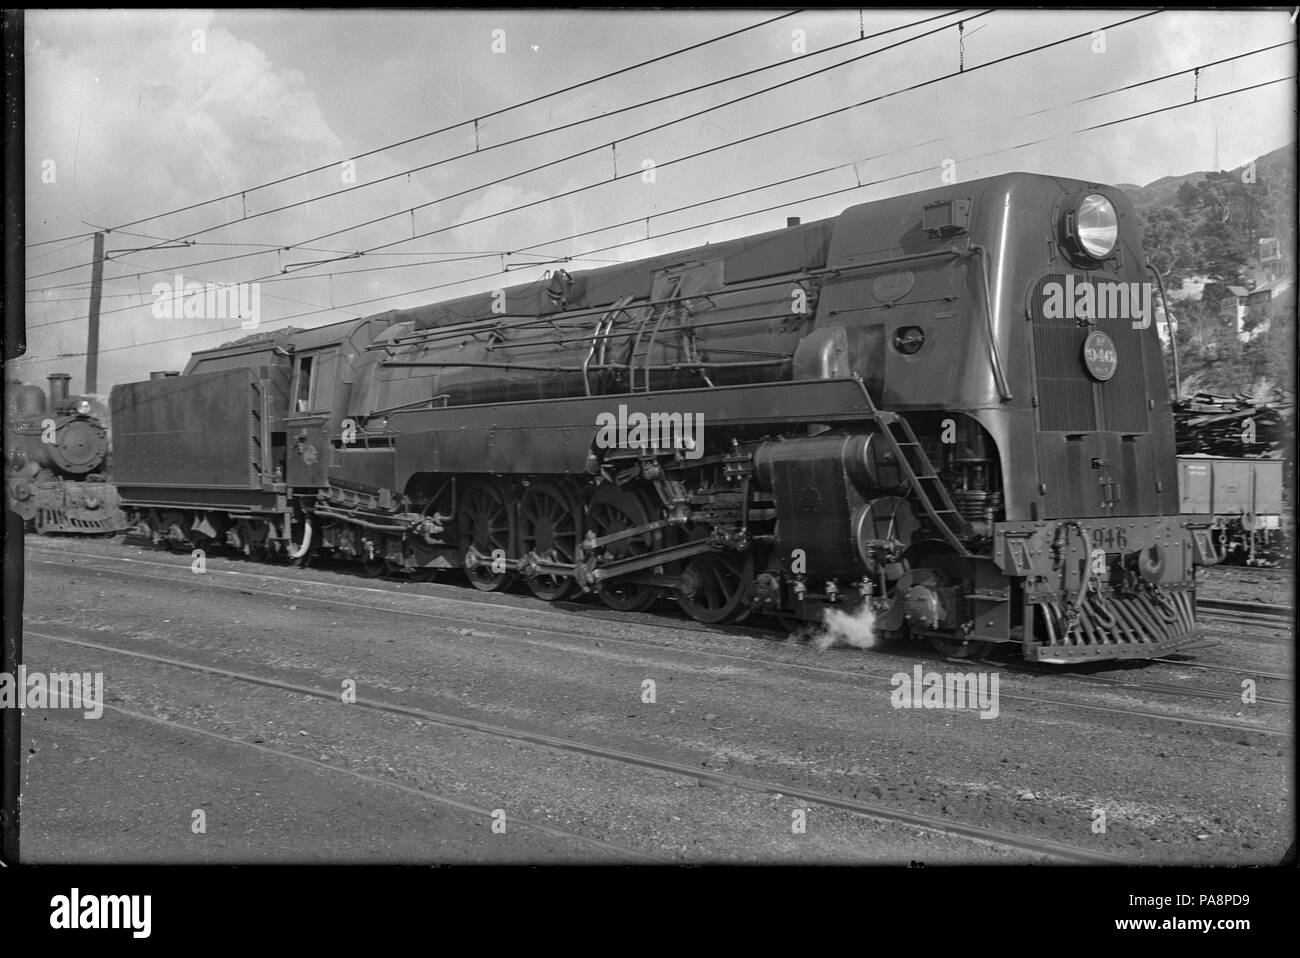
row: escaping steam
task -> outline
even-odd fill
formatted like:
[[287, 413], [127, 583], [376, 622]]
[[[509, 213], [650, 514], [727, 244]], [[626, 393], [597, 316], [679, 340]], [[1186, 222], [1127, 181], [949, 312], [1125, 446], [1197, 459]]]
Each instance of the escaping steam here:
[[821, 630], [812, 638], [819, 651], [840, 646], [849, 646], [861, 649], [870, 649], [875, 647], [877, 640], [875, 628], [876, 613], [865, 601], [851, 613], [835, 609], [825, 609]]

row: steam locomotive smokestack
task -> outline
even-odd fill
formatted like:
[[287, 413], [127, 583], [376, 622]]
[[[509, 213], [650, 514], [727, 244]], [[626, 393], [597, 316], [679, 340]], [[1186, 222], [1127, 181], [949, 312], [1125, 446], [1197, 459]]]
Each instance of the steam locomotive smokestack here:
[[52, 407], [57, 403], [68, 398], [69, 392], [70, 375], [66, 373], [53, 373], [48, 376], [50, 402]]

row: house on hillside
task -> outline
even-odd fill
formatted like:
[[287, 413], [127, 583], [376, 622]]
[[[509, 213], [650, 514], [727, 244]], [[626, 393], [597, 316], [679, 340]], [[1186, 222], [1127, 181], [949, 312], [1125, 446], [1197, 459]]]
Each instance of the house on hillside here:
[[1247, 331], [1247, 338], [1252, 338], [1268, 330], [1273, 320], [1288, 314], [1294, 314], [1296, 307], [1296, 294], [1294, 278], [1289, 276], [1283, 276], [1258, 285], [1252, 290], [1247, 302], [1248, 311], [1247, 324], [1253, 314], [1258, 322], [1255, 327]]
[[1279, 238], [1273, 237], [1259, 238], [1256, 261], [1256, 283], [1265, 283], [1282, 277], [1287, 271], [1284, 267], [1284, 260], [1282, 246]]
[[1248, 336], [1243, 337], [1243, 327], [1251, 291], [1247, 287], [1231, 285], [1226, 287], [1226, 293], [1221, 300], [1219, 306], [1220, 316], [1237, 330], [1239, 338], [1248, 339]]
[[1280, 277], [1252, 287], [1229, 286], [1220, 304], [1220, 315], [1227, 321], [1233, 324], [1241, 341], [1247, 342], [1268, 331], [1274, 318], [1294, 312], [1296, 307], [1296, 293], [1293, 277]]
[[1235, 327], [1239, 340], [1247, 342], [1266, 332], [1275, 318], [1296, 311], [1296, 296], [1290, 261], [1290, 248], [1277, 237], [1265, 237], [1258, 241], [1255, 258], [1251, 262], [1246, 286], [1227, 286], [1227, 293], [1220, 302], [1220, 316]]

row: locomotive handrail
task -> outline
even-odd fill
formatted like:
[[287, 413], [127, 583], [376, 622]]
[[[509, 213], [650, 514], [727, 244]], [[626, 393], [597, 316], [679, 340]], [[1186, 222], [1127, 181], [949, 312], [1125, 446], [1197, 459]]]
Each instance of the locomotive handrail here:
[[366, 414], [368, 418], [373, 418], [394, 412], [417, 407], [426, 403], [432, 403], [442, 399], [444, 407], [452, 396], [448, 392], [430, 397], [371, 411]]
[[633, 296], [628, 294], [615, 302], [612, 308], [597, 321], [593, 335], [591, 347], [583, 364], [583, 375], [585, 392], [590, 397], [591, 389], [588, 374], [588, 368], [599, 344], [602, 363], [604, 359], [605, 341], [612, 329], [618, 313], [625, 311], [626, 306], [633, 300]]
[[1165, 321], [1173, 363], [1174, 385], [1174, 401], [1179, 401], [1181, 392], [1181, 379], [1179, 359], [1173, 324], [1173, 315], [1168, 303], [1162, 276], [1149, 261], [1145, 266], [1156, 278], [1165, 315]]
[[[514, 369], [549, 372], [582, 372], [586, 369], [630, 369], [631, 363], [610, 363], [587, 366], [568, 366], [531, 364], [425, 360], [406, 361], [383, 361], [381, 366], [397, 368], [443, 367], [453, 368], [464, 367], [499, 369]], [[680, 370], [696, 368], [742, 368], [780, 365], [792, 362], [792, 358], [787, 356], [779, 359], [725, 362], [687, 362], [649, 365], [640, 367], [654, 370]]]
[[[941, 248], [880, 258], [870, 261], [789, 273], [778, 280], [738, 284], [714, 290], [658, 300], [654, 305], [675, 303], [786, 285], [804, 280], [840, 275], [849, 271], [864, 270], [938, 256], [961, 257], [966, 252], [950, 245]], [[502, 328], [518, 329], [533, 325], [552, 324], [556, 319], [567, 320], [605, 315], [611, 308], [610, 304], [595, 307], [544, 316], [534, 313], [500, 314], [427, 329], [365, 346], [367, 350], [388, 349], [423, 342], [439, 336], [450, 338], [471, 332], [486, 322], [496, 323], [500, 328], [502, 320], [522, 320], [523, 322], [508, 324]]]
[[986, 327], [989, 343], [990, 356], [996, 385], [1003, 401], [1010, 401], [1013, 397], [1008, 386], [997, 344], [995, 323], [990, 294], [991, 284], [988, 269], [988, 254], [985, 248], [977, 244], [971, 244], [970, 252], [980, 254], [983, 300], [984, 298]]

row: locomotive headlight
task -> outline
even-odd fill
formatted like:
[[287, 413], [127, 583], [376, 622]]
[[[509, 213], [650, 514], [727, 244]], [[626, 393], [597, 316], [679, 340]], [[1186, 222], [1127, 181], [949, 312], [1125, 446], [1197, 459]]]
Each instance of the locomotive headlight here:
[[77, 403], [76, 411], [79, 415], [88, 416], [91, 412], [91, 405], [88, 401], [83, 399]]
[[1103, 196], [1096, 194], [1088, 194], [1078, 204], [1075, 210], [1073, 237], [1081, 252], [1096, 260], [1104, 259], [1114, 250], [1118, 237], [1118, 218], [1113, 204]]

